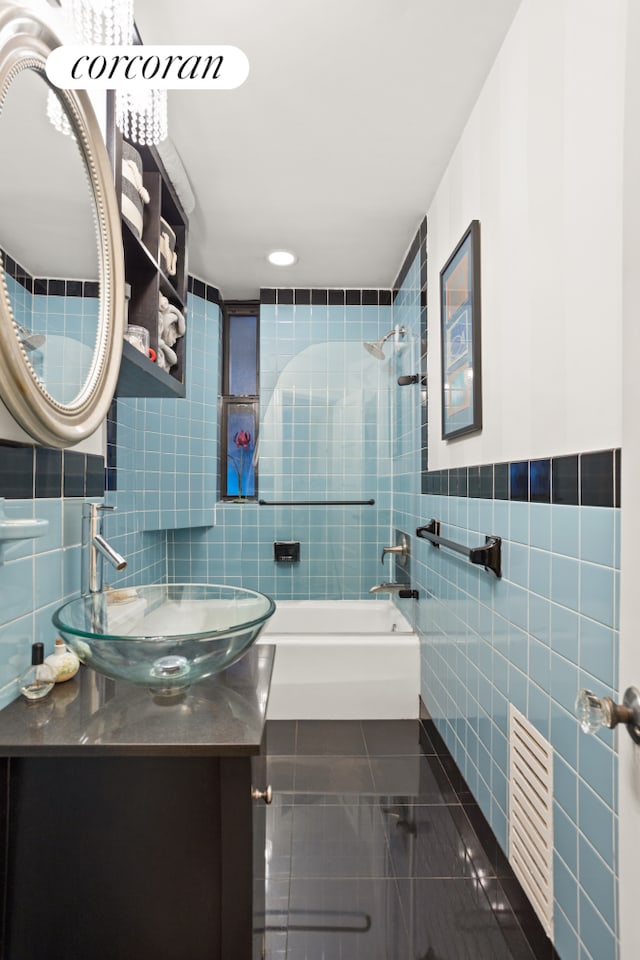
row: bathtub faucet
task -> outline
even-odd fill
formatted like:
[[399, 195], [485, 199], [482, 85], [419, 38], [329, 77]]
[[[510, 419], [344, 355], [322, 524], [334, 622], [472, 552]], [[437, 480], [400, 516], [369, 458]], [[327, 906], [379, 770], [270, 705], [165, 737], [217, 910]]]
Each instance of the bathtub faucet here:
[[397, 594], [400, 599], [418, 599], [418, 591], [411, 589], [407, 583], [394, 583], [385, 582], [377, 584], [370, 588], [369, 593], [375, 594], [382, 593]]
[[82, 523], [82, 548], [81, 591], [82, 595], [98, 593], [102, 591], [102, 567], [103, 557], [107, 558], [118, 571], [127, 567], [127, 561], [102, 537], [102, 512], [116, 509], [102, 504], [87, 502], [83, 504]]

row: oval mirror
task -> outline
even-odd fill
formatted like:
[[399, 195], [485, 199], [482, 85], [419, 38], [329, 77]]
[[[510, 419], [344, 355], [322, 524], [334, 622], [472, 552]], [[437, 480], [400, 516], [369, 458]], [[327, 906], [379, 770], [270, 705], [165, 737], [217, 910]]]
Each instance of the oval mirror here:
[[72, 445], [94, 432], [105, 418], [115, 390], [121, 357], [124, 316], [124, 265], [119, 210], [108, 156], [93, 107], [85, 91], [61, 91], [49, 86], [45, 72], [46, 56], [61, 43], [50, 24], [32, 11], [0, 3], [0, 315], [0, 396], [18, 422], [37, 442], [62, 447]]

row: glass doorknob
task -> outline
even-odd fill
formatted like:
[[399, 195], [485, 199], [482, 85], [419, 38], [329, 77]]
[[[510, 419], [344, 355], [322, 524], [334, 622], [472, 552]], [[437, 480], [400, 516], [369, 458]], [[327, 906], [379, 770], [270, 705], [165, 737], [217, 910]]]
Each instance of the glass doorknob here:
[[602, 727], [613, 728], [619, 723], [625, 724], [633, 740], [640, 745], [640, 691], [634, 687], [629, 687], [625, 692], [622, 704], [618, 704], [609, 697], [599, 697], [589, 689], [580, 689], [575, 704], [575, 711], [583, 732], [594, 734]]

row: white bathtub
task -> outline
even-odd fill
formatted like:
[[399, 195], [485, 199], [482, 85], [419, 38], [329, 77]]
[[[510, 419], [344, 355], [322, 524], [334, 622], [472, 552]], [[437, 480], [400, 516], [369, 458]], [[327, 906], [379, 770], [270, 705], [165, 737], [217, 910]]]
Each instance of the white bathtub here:
[[392, 602], [360, 600], [356, 601], [276, 601], [276, 611], [257, 642], [275, 644], [277, 648], [267, 714], [268, 719], [405, 719], [418, 717], [419, 675], [419, 645], [417, 636]]

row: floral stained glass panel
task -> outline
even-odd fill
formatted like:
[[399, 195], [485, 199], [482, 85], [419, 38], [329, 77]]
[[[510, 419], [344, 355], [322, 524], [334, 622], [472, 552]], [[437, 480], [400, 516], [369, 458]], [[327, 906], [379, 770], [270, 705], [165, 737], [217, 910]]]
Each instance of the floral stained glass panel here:
[[254, 404], [233, 403], [228, 406], [227, 429], [227, 496], [242, 498], [255, 496], [255, 464], [256, 454], [255, 442], [256, 434]]

